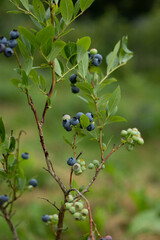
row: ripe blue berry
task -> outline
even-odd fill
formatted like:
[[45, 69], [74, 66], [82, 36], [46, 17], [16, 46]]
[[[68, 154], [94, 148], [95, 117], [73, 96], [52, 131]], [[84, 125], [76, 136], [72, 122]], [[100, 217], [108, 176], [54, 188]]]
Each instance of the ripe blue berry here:
[[81, 90], [76, 86], [74, 84], [74, 87], [73, 85], [71, 89], [72, 93], [74, 93], [75, 94], [79, 92]]
[[3, 36], [1, 36], [0, 39], [0, 44], [8, 45], [7, 44], [7, 39]]
[[79, 121], [80, 119], [80, 117], [85, 113], [79, 112], [76, 114], [76, 117]]
[[95, 129], [95, 127], [93, 123], [91, 123], [87, 128], [88, 131], [91, 131]]
[[13, 48], [15, 48], [17, 45], [18, 44], [16, 40], [15, 39], [11, 39], [7, 41], [8, 47]]
[[75, 117], [73, 117], [70, 122], [71, 122], [72, 125], [75, 126], [79, 124], [79, 120]]
[[99, 66], [102, 62], [102, 55], [98, 54], [96, 54], [95, 53], [94, 58], [92, 62], [93, 65], [95, 66]]
[[94, 57], [95, 58], [99, 59], [101, 62], [103, 58], [101, 54], [95, 54]]
[[38, 184], [37, 180], [35, 179], [31, 179], [28, 184], [34, 187], [36, 187]]
[[4, 52], [5, 50], [5, 45], [2, 43], [0, 43], [0, 53]]
[[65, 130], [69, 132], [70, 131], [72, 131], [72, 127], [70, 126], [68, 127], [66, 127]]
[[29, 157], [29, 153], [25, 152], [23, 153], [22, 153], [21, 157], [24, 159], [28, 159]]
[[76, 83], [77, 81], [77, 75], [76, 74], [72, 74], [69, 79], [72, 84]]
[[88, 53], [89, 60], [93, 59], [93, 55], [89, 52]]
[[89, 113], [84, 114], [89, 118], [90, 122], [93, 121], [93, 114], [89, 112]]
[[42, 218], [43, 223], [44, 222], [46, 222], [50, 221], [50, 216], [46, 214], [47, 215], [43, 215]]
[[6, 57], [10, 57], [13, 56], [14, 52], [12, 49], [13, 48], [8, 47], [6, 49], [5, 47], [4, 54]]
[[70, 157], [67, 161], [67, 164], [71, 166], [72, 166], [76, 163], [76, 159], [74, 157]]
[[70, 127], [71, 123], [70, 120], [66, 120], [68, 119], [62, 121], [64, 122], [62, 123], [64, 128], [66, 128]]
[[17, 39], [18, 38], [20, 34], [19, 33], [16, 29], [13, 29], [10, 33], [11, 40], [12, 39]]
[[1, 195], [0, 198], [0, 206], [4, 205], [3, 204], [9, 200], [9, 197], [6, 195]]

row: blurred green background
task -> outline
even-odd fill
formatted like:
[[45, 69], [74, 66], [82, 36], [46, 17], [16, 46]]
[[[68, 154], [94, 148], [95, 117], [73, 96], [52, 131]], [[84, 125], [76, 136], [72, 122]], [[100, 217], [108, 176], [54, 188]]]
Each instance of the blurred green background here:
[[[121, 129], [125, 129], [129, 127], [136, 127], [140, 130], [145, 141], [145, 145], [138, 147], [132, 152], [128, 152], [124, 148], [115, 153], [109, 160], [105, 169], [99, 176], [98, 180], [90, 192], [86, 194], [91, 203], [93, 211], [93, 216], [102, 235], [111, 234], [114, 240], [160, 240], [160, 176], [159, 172], [160, 166], [160, 109], [159, 105], [160, 99], [160, 10], [160, 2], [155, 0], [150, 1], [96, 0], [90, 9], [72, 25], [76, 30], [67, 38], [74, 41], [78, 37], [90, 36], [92, 40], [92, 47], [97, 48], [104, 58], [111, 51], [118, 40], [127, 34], [129, 39], [129, 47], [134, 53], [134, 57], [127, 65], [112, 74], [117, 78], [122, 92], [122, 98], [118, 113], [129, 121], [105, 127], [105, 143], [112, 137], [110, 149], [114, 143], [119, 143]], [[7, 59], [1, 53], [0, 58], [0, 114], [3, 118], [8, 135], [12, 129], [16, 136], [22, 128], [27, 134], [22, 136], [20, 151], [30, 152], [30, 159], [23, 162], [24, 171], [28, 179], [34, 177], [38, 179], [39, 187], [32, 192], [26, 192], [17, 203], [16, 214], [13, 218], [15, 223], [19, 223], [18, 230], [21, 240], [29, 240], [54, 239], [51, 229], [41, 222], [42, 214], [52, 214], [57, 212], [51, 205], [38, 197], [44, 197], [60, 206], [60, 202], [63, 197], [56, 184], [44, 170], [45, 164], [33, 115], [24, 95], [11, 84], [10, 79], [17, 76], [13, 69], [17, 67], [14, 57]], [[57, 172], [67, 184], [69, 180], [69, 168], [66, 164], [66, 159], [72, 155], [72, 150], [63, 140], [63, 136], [71, 135], [62, 128], [61, 123], [62, 114], [67, 113], [73, 116], [79, 111], [88, 112], [88, 107], [82, 101], [70, 92], [69, 82], [65, 81], [56, 87], [52, 107], [48, 112], [44, 129], [46, 143]], [[0, 35], [8, 36], [10, 31], [19, 26], [33, 27], [27, 16], [7, 14], [7, 11], [14, 8], [8, 1], [0, 0]], [[64, 240], [81, 238], [83, 234], [89, 231], [87, 221], [78, 224], [67, 212], [64, 225], [70, 227], [64, 234]], [[79, 145], [77, 152], [83, 151], [83, 157], [87, 163], [99, 158], [99, 149], [95, 142], [89, 141], [89, 137]], [[5, 222], [0, 217], [0, 240], [11, 240], [12, 236]], [[39, 114], [43, 108], [44, 102], [43, 96], [36, 91], [32, 89]], [[87, 172], [75, 178], [80, 186], [87, 183], [93, 174], [92, 170]], [[0, 191], [7, 191], [6, 187], [0, 182]], [[48, 84], [51, 80], [49, 73], [42, 72], [47, 76]], [[103, 64], [104, 72], [106, 67], [104, 59]]]

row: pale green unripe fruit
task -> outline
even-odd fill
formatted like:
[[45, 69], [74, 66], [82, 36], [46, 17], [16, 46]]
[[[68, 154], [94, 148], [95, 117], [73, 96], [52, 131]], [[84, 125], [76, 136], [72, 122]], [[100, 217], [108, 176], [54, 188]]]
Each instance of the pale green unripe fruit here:
[[66, 198], [68, 202], [73, 202], [74, 199], [72, 195], [70, 193]]
[[59, 218], [57, 214], [52, 214], [54, 215], [50, 215], [50, 219], [55, 223], [58, 223], [58, 220]]
[[86, 164], [84, 160], [83, 159], [79, 159], [79, 162], [81, 166], [84, 166]]
[[85, 171], [86, 169], [85, 165], [84, 167], [83, 165], [81, 168], [82, 171]]
[[88, 214], [88, 209], [84, 208], [85, 209], [82, 209], [81, 213], [83, 216], [87, 216]]
[[103, 150], [104, 152], [107, 148], [106, 144], [104, 143], [102, 144]]
[[97, 167], [99, 166], [99, 160], [93, 160], [93, 164]]
[[144, 143], [144, 142], [143, 138], [139, 137], [137, 142], [139, 145], [143, 145]]
[[93, 163], [89, 163], [88, 168], [89, 169], [93, 169], [95, 167]]
[[132, 145], [127, 145], [127, 149], [128, 151], [132, 151], [134, 148], [134, 146]]
[[93, 48], [91, 49], [90, 50], [90, 54], [93, 55], [97, 54], [98, 53], [97, 49]]
[[29, 191], [31, 191], [34, 187], [31, 185], [29, 185], [27, 186]]
[[124, 137], [128, 135], [127, 131], [126, 130], [122, 130], [121, 132], [121, 136]]
[[138, 142], [139, 137], [135, 135], [131, 138], [136, 142]]
[[76, 210], [79, 211], [83, 209], [83, 204], [80, 202], [76, 202], [75, 205]]
[[74, 204], [72, 203], [66, 202], [65, 205], [66, 210], [70, 210], [68, 209]]
[[72, 205], [69, 209], [69, 212], [72, 214], [74, 214], [76, 211], [75, 207], [73, 206]]
[[104, 163], [102, 166], [102, 169], [106, 168], [105, 167]]
[[76, 221], [77, 220], [81, 220], [82, 215], [80, 214], [82, 213], [77, 212], [76, 211], [73, 215]]
[[62, 120], [70, 120], [71, 119], [70, 115], [66, 114], [64, 114], [62, 118]]
[[73, 171], [77, 171], [81, 170], [81, 165], [79, 163], [75, 163], [73, 166]]
[[75, 175], [77, 175], [77, 176], [81, 174], [82, 174], [82, 169], [81, 169], [74, 171]]
[[133, 139], [132, 138], [128, 138], [127, 141], [129, 143], [133, 143]]
[[130, 128], [127, 129], [127, 134], [131, 134], [132, 133], [132, 129]]
[[86, 218], [87, 217], [82, 215], [80, 220], [83, 221], [86, 219]]

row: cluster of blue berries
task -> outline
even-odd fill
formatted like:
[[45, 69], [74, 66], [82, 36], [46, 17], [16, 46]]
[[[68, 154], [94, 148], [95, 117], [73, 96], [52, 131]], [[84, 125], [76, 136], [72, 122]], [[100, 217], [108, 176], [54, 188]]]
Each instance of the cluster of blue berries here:
[[[71, 118], [70, 115], [67, 114], [63, 115], [62, 120], [63, 120], [63, 124], [62, 122], [64, 128], [65, 128], [66, 131], [71, 131], [73, 127], [77, 126], [78, 124], [82, 129], [81, 122], [81, 116], [85, 114], [84, 113], [80, 112], [78, 112], [75, 117]], [[87, 127], [86, 129], [89, 131], [91, 131], [95, 129], [94, 123], [92, 122], [93, 120], [93, 114], [90, 112], [86, 113], [85, 115], [88, 117], [90, 123]]]
[[69, 159], [68, 157], [67, 164], [70, 166], [72, 166], [73, 171], [75, 175], [79, 175], [86, 170], [86, 162], [82, 159], [78, 159], [77, 161], [74, 157], [70, 157]]
[[46, 214], [42, 216], [42, 220], [43, 222], [57, 224], [58, 222], [58, 220], [59, 218], [57, 214], [50, 215]]
[[80, 89], [75, 85], [77, 81], [77, 75], [76, 74], [72, 74], [69, 79], [71, 84], [71, 89], [72, 93], [77, 94], [75, 93], [79, 93]]
[[92, 65], [96, 66], [100, 66], [102, 62], [103, 57], [102, 56], [100, 53], [99, 55], [97, 49], [93, 48], [88, 52], [89, 59]]
[[14, 53], [13, 48], [15, 48], [17, 45], [17, 40], [16, 40], [19, 36], [19, 32], [17, 30], [13, 29], [10, 33], [9, 36], [10, 34], [10, 38], [8, 41], [6, 37], [2, 36], [0, 38], [0, 53], [5, 53], [3, 54], [7, 57], [9, 57], [13, 56]]
[[67, 209], [73, 216], [75, 220], [83, 221], [85, 220], [87, 215], [88, 215], [88, 209], [84, 208], [84, 204], [83, 201], [80, 200], [76, 201], [75, 201], [73, 196], [70, 193], [66, 198], [67, 202], [65, 204], [66, 211]]
[[6, 202], [10, 199], [9, 198], [7, 195], [4, 194], [0, 196], [0, 207]]
[[122, 136], [121, 141], [123, 143], [127, 143], [127, 149], [128, 151], [132, 151], [134, 148], [136, 144], [141, 145], [145, 144], [144, 143], [144, 139], [141, 137], [141, 133], [138, 130], [137, 128], [132, 128], [134, 129], [129, 128], [126, 130], [122, 130], [121, 133], [121, 138]]

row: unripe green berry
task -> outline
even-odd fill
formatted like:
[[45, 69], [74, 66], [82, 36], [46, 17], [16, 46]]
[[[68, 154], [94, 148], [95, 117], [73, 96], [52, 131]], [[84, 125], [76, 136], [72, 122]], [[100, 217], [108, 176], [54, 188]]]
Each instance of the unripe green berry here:
[[66, 200], [70, 203], [71, 201], [72, 203], [74, 199], [72, 195], [70, 193], [66, 198]]
[[58, 223], [58, 220], [59, 218], [57, 214], [52, 214], [54, 215], [50, 215], [50, 219], [55, 223]]
[[131, 138], [136, 142], [138, 142], [139, 137], [135, 135]]
[[139, 145], [143, 145], [144, 143], [144, 139], [140, 137], [139, 137], [137, 142]]
[[93, 160], [93, 164], [97, 167], [99, 167], [99, 163], [100, 165], [99, 160]]
[[62, 120], [70, 120], [71, 119], [70, 115], [66, 114], [64, 114], [62, 118]]
[[66, 202], [65, 205], [65, 209], [68, 210], [69, 210], [70, 207], [73, 206], [73, 203]]
[[84, 208], [85, 209], [82, 209], [81, 213], [83, 216], [87, 216], [88, 214], [88, 209]]
[[76, 212], [76, 208], [73, 206], [69, 208], [69, 212], [72, 214], [74, 214]]
[[103, 170], [105, 168], [105, 164], [103, 164], [102, 167]]
[[82, 215], [80, 220], [83, 221], [86, 219], [86, 218], [87, 217]]
[[128, 138], [127, 141], [129, 144], [133, 143], [133, 139], [132, 138]]
[[80, 220], [82, 215], [80, 214], [82, 213], [77, 212], [76, 211], [73, 215], [75, 219], [76, 220]]
[[85, 165], [84, 167], [83, 165], [81, 168], [82, 171], [85, 171], [86, 169]]
[[78, 175], [82, 174], [82, 170], [80, 169], [75, 171], [74, 170], [74, 174], [78, 176]]
[[103, 150], [104, 152], [107, 148], [107, 145], [104, 143], [102, 144]]
[[131, 134], [132, 133], [132, 129], [130, 128], [127, 129], [127, 134]]
[[97, 54], [98, 53], [97, 49], [93, 48], [91, 49], [90, 50], [90, 54], [93, 55]]
[[93, 163], [89, 163], [88, 168], [89, 169], [93, 169], [95, 167]]
[[82, 210], [84, 206], [83, 207], [83, 203], [79, 202], [76, 202], [75, 205], [76, 210], [78, 211]]
[[134, 146], [130, 144], [128, 146], [127, 144], [127, 149], [128, 151], [132, 151], [134, 148]]
[[126, 130], [122, 130], [121, 132], [121, 136], [124, 137], [128, 135], [127, 131]]
[[82, 159], [78, 159], [81, 161], [79, 162], [81, 166], [84, 166], [86, 164], [84, 160]]
[[73, 166], [73, 171], [77, 171], [81, 170], [81, 165], [79, 163], [75, 163]]

